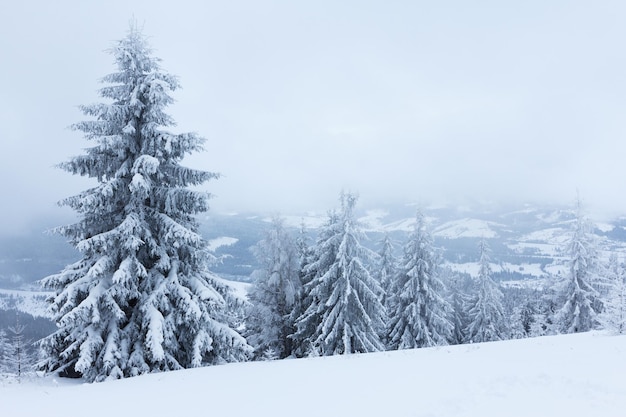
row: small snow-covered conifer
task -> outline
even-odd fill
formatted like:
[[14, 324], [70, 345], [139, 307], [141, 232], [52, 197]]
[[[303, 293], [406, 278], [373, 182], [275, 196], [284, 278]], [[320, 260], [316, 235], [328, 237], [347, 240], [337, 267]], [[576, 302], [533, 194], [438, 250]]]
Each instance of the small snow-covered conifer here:
[[490, 250], [487, 243], [484, 239], [479, 242], [479, 249], [480, 255], [478, 276], [475, 286], [475, 294], [469, 304], [468, 319], [469, 323], [466, 330], [466, 336], [468, 341], [475, 343], [502, 340], [506, 338], [506, 324], [504, 316], [504, 310], [502, 305], [503, 295], [498, 285], [493, 280], [489, 254]]
[[554, 321], [554, 315], [557, 305], [555, 301], [556, 297], [555, 292], [555, 286], [553, 282], [556, 278], [554, 277], [549, 277], [545, 287], [539, 290], [532, 302], [534, 312], [530, 326], [530, 331], [529, 336], [533, 337], [547, 335], [553, 335], [559, 333]]
[[305, 272], [312, 278], [306, 285], [306, 310], [297, 322], [298, 331], [294, 338], [302, 344], [309, 345], [308, 354], [313, 355], [319, 354], [324, 356], [349, 353], [380, 351], [383, 347], [379, 334], [384, 324], [385, 314], [384, 308], [380, 301], [381, 288], [369, 272], [367, 265], [374, 254], [360, 244], [363, 234], [354, 214], [357, 196], [341, 193], [341, 212], [330, 214], [328, 222], [320, 233], [312, 258], [305, 268]]
[[391, 289], [391, 285], [396, 274], [398, 266], [398, 261], [394, 255], [394, 247], [389, 234], [386, 233], [381, 242], [381, 247], [378, 255], [377, 272], [376, 277], [383, 291], [381, 301], [384, 306], [387, 306], [387, 296]]
[[604, 328], [616, 334], [626, 334], [626, 269], [624, 264], [619, 261], [616, 254], [611, 254], [607, 271], [608, 282], [610, 283], [604, 303], [605, 308], [600, 317], [600, 320]]
[[521, 337], [528, 337], [532, 335], [532, 329], [536, 319], [537, 312], [534, 307], [534, 302], [528, 301], [519, 308], [519, 321], [521, 328], [522, 332]]
[[102, 78], [106, 85], [99, 92], [108, 102], [80, 107], [83, 113], [92, 119], [74, 125], [93, 145], [82, 155], [74, 157], [59, 166], [68, 172], [95, 179], [96, 185], [60, 203], [75, 210], [80, 216], [78, 223], [57, 229], [81, 252], [81, 259], [57, 274], [43, 279], [43, 286], [56, 291], [49, 308], [59, 328], [40, 343], [48, 358], [42, 364], [43, 369], [70, 376], [81, 376], [90, 381], [127, 377], [157, 371], [172, 370], [245, 359], [250, 349], [244, 338], [229, 326], [229, 288], [207, 269], [208, 254], [194, 215], [208, 210], [209, 194], [187, 188], [218, 178], [218, 174], [184, 167], [180, 163], [185, 155], [201, 150], [204, 139], [192, 133], [172, 134], [165, 129], [176, 124], [164, 109], [174, 101], [170, 93], [180, 87], [177, 78], [162, 71], [143, 35], [132, 26], [130, 32], [110, 49], [119, 70]]
[[[299, 258], [299, 266], [300, 288], [297, 294], [295, 304], [290, 314], [290, 319], [294, 324], [303, 316], [307, 309], [312, 303], [312, 299], [310, 296], [311, 282], [316, 274], [316, 269], [310, 265], [314, 262], [315, 258], [314, 247], [309, 244], [309, 236], [303, 221], [296, 242]], [[314, 347], [311, 339], [315, 331], [315, 327], [317, 322], [317, 318], [309, 317], [304, 327], [302, 323], [297, 324], [294, 333], [289, 336], [292, 341], [292, 352], [295, 357], [302, 357], [319, 354]], [[326, 227], [321, 232], [320, 237], [325, 234]], [[327, 224], [332, 223], [332, 214]]]
[[8, 342], [6, 334], [4, 329], [0, 329], [0, 374], [4, 372], [8, 372], [8, 368], [7, 359], [6, 355], [8, 354]]
[[24, 374], [30, 371], [34, 362], [32, 353], [28, 346], [32, 344], [25, 340], [24, 331], [26, 327], [19, 322], [19, 316], [16, 316], [16, 323], [13, 325], [8, 327], [8, 340], [5, 349], [4, 354], [6, 370], [15, 376], [19, 382]]
[[447, 344], [452, 336], [453, 325], [449, 319], [452, 308], [444, 298], [445, 287], [439, 276], [440, 257], [433, 245], [432, 237], [426, 229], [424, 217], [422, 213], [418, 211], [414, 227], [404, 248], [404, 253], [399, 270], [392, 284], [389, 299], [389, 306], [388, 341], [390, 349], [406, 349]]
[[[398, 261], [394, 255], [394, 246], [388, 233], [386, 233], [380, 243], [381, 247], [378, 253], [378, 262], [376, 263], [377, 269], [375, 276], [382, 290], [381, 295], [381, 303], [385, 308], [386, 311], [390, 311], [390, 299], [389, 295], [391, 294], [393, 281], [397, 273], [398, 265]], [[388, 345], [386, 324], [381, 330], [380, 337], [384, 344]]]
[[466, 342], [466, 337], [465, 332], [467, 325], [467, 307], [469, 299], [464, 290], [463, 281], [458, 275], [449, 270], [446, 270], [447, 277], [446, 282], [450, 282], [449, 289], [449, 298], [451, 306], [451, 316], [450, 320], [452, 324], [452, 329], [450, 341], [450, 344], [462, 344]]
[[275, 358], [281, 359], [290, 356], [292, 352], [292, 339], [288, 337], [295, 332], [294, 322], [290, 314], [295, 305], [297, 296], [300, 290], [299, 263], [299, 258], [295, 241], [286, 229], [283, 220], [279, 218], [274, 218], [271, 225], [264, 238], [254, 247], [254, 253], [262, 268], [253, 273], [254, 283], [249, 292], [250, 307], [248, 309], [246, 320], [246, 334], [248, 342], [255, 348], [255, 358], [267, 358], [270, 351]]

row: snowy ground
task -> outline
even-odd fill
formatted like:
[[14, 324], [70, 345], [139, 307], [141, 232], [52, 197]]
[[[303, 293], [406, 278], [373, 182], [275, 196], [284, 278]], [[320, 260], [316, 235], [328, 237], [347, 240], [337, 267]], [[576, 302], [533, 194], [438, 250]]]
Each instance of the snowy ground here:
[[15, 308], [20, 311], [25, 312], [35, 317], [47, 317], [46, 309], [47, 309], [46, 299], [53, 294], [49, 292], [43, 292], [12, 290], [0, 289], [0, 309], [4, 309], [6, 310]]
[[433, 235], [439, 237], [452, 239], [463, 238], [482, 238], [486, 239], [498, 237], [498, 233], [492, 229], [492, 226], [502, 226], [493, 222], [468, 218], [457, 220], [447, 222], [441, 225], [434, 230]]
[[604, 416], [626, 416], [626, 336], [609, 336], [589, 333], [502, 342], [339, 357], [234, 364], [159, 374], [97, 384], [90, 384], [51, 378], [39, 378], [19, 384], [4, 382], [0, 386], [0, 408], [2, 416], [48, 416], [87, 415], [91, 417], [106, 416], [177, 416], [181, 415], [258, 416], [377, 416], [498, 416]]
[[212, 239], [207, 242], [207, 249], [212, 252], [214, 252], [219, 248], [225, 246], [229, 246], [233, 245], [239, 241], [239, 239], [231, 237], [217, 237], [219, 238]]
[[[563, 264], [549, 264], [544, 267], [539, 263], [524, 263], [516, 264], [505, 262], [500, 263], [492, 263], [490, 264], [492, 272], [496, 273], [507, 272], [518, 273], [536, 278], [548, 278], [552, 275], [546, 271], [554, 272], [553, 277], [560, 273], [563, 274], [567, 271], [567, 265]], [[455, 263], [448, 262], [444, 264], [454, 271], [468, 274], [474, 277], [478, 276], [479, 271], [481, 266], [479, 262]], [[507, 281], [502, 281], [505, 286]]]

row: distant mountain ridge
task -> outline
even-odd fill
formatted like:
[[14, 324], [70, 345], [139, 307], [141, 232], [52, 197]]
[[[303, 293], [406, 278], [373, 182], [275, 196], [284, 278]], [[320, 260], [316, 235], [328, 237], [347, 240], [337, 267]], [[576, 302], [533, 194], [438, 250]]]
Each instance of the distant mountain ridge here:
[[[445, 266], [460, 274], [476, 275], [478, 268], [478, 242], [483, 238], [489, 240], [494, 278], [509, 286], [528, 286], [541, 289], [548, 277], [567, 274], [567, 260], [564, 256], [565, 245], [570, 235], [575, 213], [570, 208], [528, 205], [521, 209], [495, 209], [491, 207], [464, 208], [444, 207], [426, 207], [422, 209], [437, 246], [441, 249]], [[45, 294], [41, 293], [37, 281], [46, 276], [61, 271], [66, 265], [79, 259], [79, 255], [61, 236], [42, 233], [51, 225], [46, 225], [19, 236], [0, 237], [0, 326], [6, 327], [14, 321], [17, 311], [28, 324], [29, 337], [36, 339], [52, 330], [54, 325], [44, 318]], [[250, 275], [259, 266], [250, 249], [263, 237], [273, 216], [260, 213], [224, 214], [212, 212], [201, 220], [200, 232], [208, 243], [208, 247], [217, 257], [211, 270], [226, 280], [250, 282]], [[361, 209], [359, 217], [367, 236], [365, 245], [376, 251], [385, 234], [389, 235], [395, 244], [396, 256], [401, 256], [403, 245], [415, 221], [416, 206], [403, 205], [391, 207]], [[626, 255], [626, 219], [620, 218], [597, 224], [595, 231], [602, 260], [608, 260], [610, 253], [617, 253], [622, 260]], [[306, 213], [302, 215], [292, 214], [283, 216], [286, 224], [296, 235], [303, 226], [313, 243], [318, 232], [327, 219], [327, 213]], [[246, 290], [240, 285], [237, 291], [242, 297]]]
[[[425, 215], [436, 244], [441, 248], [445, 264], [459, 272], [474, 274], [478, 255], [477, 244], [483, 238], [489, 241], [492, 251], [493, 269], [497, 279], [504, 280], [535, 279], [565, 273], [565, 261], [563, 254], [575, 216], [572, 208], [527, 205], [521, 209], [482, 207], [471, 208], [435, 207], [421, 209]], [[238, 279], [244, 279], [249, 273], [240, 273], [247, 269], [250, 273], [257, 266], [249, 248], [262, 238], [264, 229], [269, 225], [270, 216], [248, 214], [212, 215], [212, 228], [207, 227], [202, 231], [210, 238], [229, 236], [240, 240], [235, 244], [221, 249], [217, 253], [229, 257], [216, 267], [215, 271], [234, 275]], [[359, 218], [369, 239], [365, 244], [376, 251], [384, 234], [389, 234], [396, 243], [397, 254], [400, 255], [402, 245], [415, 221], [416, 206], [407, 205], [384, 208], [367, 208], [360, 211]], [[609, 254], [615, 252], [621, 257], [626, 256], [626, 222], [622, 217], [613, 221], [596, 224], [595, 233], [598, 239], [601, 259], [608, 260]], [[327, 218], [327, 213], [307, 213], [301, 216], [293, 215], [284, 216], [287, 225], [295, 230], [304, 227], [310, 234], [312, 240]], [[237, 230], [245, 230], [245, 237], [237, 236]], [[232, 235], [221, 234], [225, 225]]]
[[[471, 273], [478, 255], [477, 244], [480, 239], [488, 239], [493, 252], [492, 259], [497, 277], [502, 280], [544, 277], [549, 274], [563, 273], [563, 249], [569, 235], [574, 215], [572, 208], [534, 205], [527, 205], [521, 208], [500, 208], [488, 205], [473, 207], [422, 207], [437, 246], [441, 248], [444, 261], [454, 270]], [[42, 233], [48, 225], [19, 236], [0, 237], [0, 288], [13, 289], [37, 289], [35, 282], [48, 275], [58, 272], [66, 265], [78, 259], [79, 255], [61, 236]], [[272, 216], [261, 213], [224, 214], [209, 212], [200, 222], [200, 231], [218, 259], [211, 269], [225, 278], [246, 281], [258, 264], [250, 249], [262, 238]], [[414, 223], [417, 205], [396, 205], [387, 207], [361, 208], [358, 215], [368, 237], [366, 245], [375, 250], [385, 233], [391, 235], [400, 256], [402, 245]], [[602, 256], [605, 260], [612, 251], [623, 257], [626, 253], [626, 219], [619, 218], [598, 224], [595, 230]], [[303, 226], [313, 242], [317, 232], [327, 219], [327, 213], [284, 214], [285, 224], [295, 232]]]

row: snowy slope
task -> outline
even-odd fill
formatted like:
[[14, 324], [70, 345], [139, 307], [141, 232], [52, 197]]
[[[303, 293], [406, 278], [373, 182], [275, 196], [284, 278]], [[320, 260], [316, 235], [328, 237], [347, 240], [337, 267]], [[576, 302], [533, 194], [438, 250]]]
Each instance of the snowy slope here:
[[49, 292], [45, 292], [25, 291], [0, 289], [0, 309], [8, 310], [13, 309], [30, 314], [35, 317], [47, 317], [47, 306], [46, 299], [53, 294]]
[[592, 416], [617, 417], [626, 415], [626, 336], [608, 336], [589, 333], [512, 341], [338, 357], [233, 364], [145, 376], [97, 384], [86, 384], [48, 378], [0, 385], [0, 408], [5, 416], [66, 416], [72, 410], [92, 417], [107, 416], [177, 416], [181, 415], [334, 417], [401, 416], [479, 416], [483, 417]]
[[[517, 274], [503, 274], [496, 279], [515, 279], [540, 277], [565, 271], [563, 256], [565, 244], [571, 233], [572, 211], [551, 207], [526, 205], [521, 211], [488, 206], [470, 208], [448, 207], [425, 207], [423, 211], [437, 245], [441, 247], [445, 261], [456, 265], [454, 269], [460, 271], [471, 270], [472, 266], [463, 264], [474, 262], [477, 256], [476, 245], [480, 239], [487, 238], [493, 250], [492, 261], [496, 264], [505, 264], [505, 269]], [[219, 256], [221, 262], [211, 266], [214, 273], [244, 282], [259, 265], [250, 248], [263, 238], [272, 218], [267, 213], [215, 214], [204, 218], [201, 230], [211, 249]], [[67, 264], [76, 261], [78, 254], [62, 239], [54, 241], [38, 239], [28, 235], [6, 247], [27, 248], [23, 250], [3, 253], [0, 262], [0, 288], [26, 288], [45, 276], [59, 272]], [[362, 208], [358, 217], [370, 239], [364, 243], [372, 249], [378, 250], [382, 233], [389, 233], [396, 244], [396, 255], [401, 255], [402, 245], [414, 225], [417, 205], [392, 204]], [[611, 252], [617, 252], [623, 259], [626, 255], [626, 218], [618, 218], [608, 222], [600, 223], [596, 232], [599, 238], [601, 259], [606, 260]], [[282, 216], [295, 235], [304, 223], [312, 244], [319, 229], [328, 220], [328, 212], [320, 211]]]
[[493, 222], [469, 218], [465, 218], [459, 220], [449, 221], [438, 227], [434, 230], [433, 235], [436, 236], [450, 239], [463, 238], [494, 238], [498, 236], [498, 233], [494, 230], [494, 226], [503, 226]]
[[233, 245], [239, 241], [239, 239], [237, 238], [223, 236], [216, 238], [212, 239], [207, 242], [207, 249], [212, 252], [214, 252], [219, 248], [225, 246], [231, 246]]
[[233, 281], [221, 278], [217, 275], [216, 277], [219, 281], [231, 288], [235, 296], [245, 302], [247, 302], [248, 298], [247, 299], [249, 290], [252, 285], [249, 283]]
[[[522, 274], [530, 278], [548, 278], [550, 274], [545, 270], [549, 269], [553, 271], [564, 273], [565, 271], [566, 265], [549, 265], [543, 269], [540, 263], [525, 263], [515, 264], [504, 262], [498, 264], [494, 263], [490, 264], [492, 272], [497, 273], [517, 273]], [[477, 276], [481, 265], [477, 262], [468, 262], [466, 263], [446, 263], [445, 265], [453, 271], [469, 274], [475, 277]]]
[[[328, 215], [324, 213], [320, 214], [312, 213], [308, 213], [300, 216], [296, 215], [287, 215], [281, 216], [286, 226], [291, 227], [295, 229], [299, 229], [303, 226], [307, 229], [316, 229], [321, 227], [327, 220]], [[268, 223], [272, 222], [272, 217], [268, 217], [263, 220]]]

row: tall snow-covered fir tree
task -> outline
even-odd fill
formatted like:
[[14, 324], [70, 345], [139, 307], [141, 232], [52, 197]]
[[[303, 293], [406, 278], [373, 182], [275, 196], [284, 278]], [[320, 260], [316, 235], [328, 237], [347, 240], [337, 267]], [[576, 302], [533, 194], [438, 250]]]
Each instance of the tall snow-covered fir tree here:
[[255, 349], [255, 358], [261, 358], [271, 356], [281, 359], [290, 356], [292, 352], [292, 340], [289, 336], [295, 332], [294, 321], [290, 314], [295, 305], [297, 296], [300, 290], [300, 261], [295, 241], [285, 228], [282, 219], [274, 218], [271, 225], [264, 238], [254, 248], [254, 253], [262, 268], [253, 273], [254, 282], [248, 294], [250, 303], [246, 318], [246, 336], [248, 341]]
[[469, 323], [466, 330], [466, 337], [468, 341], [473, 343], [504, 340], [507, 333], [506, 324], [502, 302], [503, 296], [498, 284], [493, 281], [489, 255], [490, 249], [486, 241], [484, 239], [479, 242], [479, 269], [475, 289], [476, 292], [469, 304], [468, 317]]
[[309, 354], [329, 355], [379, 351], [384, 348], [379, 335], [385, 320], [385, 312], [380, 300], [381, 289], [377, 282], [371, 275], [367, 265], [374, 255], [360, 244], [363, 234], [355, 217], [354, 211], [357, 199], [353, 194], [341, 194], [341, 212], [330, 214], [328, 222], [320, 234], [310, 263], [305, 266], [305, 272], [312, 277], [305, 287], [307, 309], [297, 322], [298, 332], [293, 336], [300, 344], [309, 345]]
[[440, 262], [440, 257], [433, 245], [433, 238], [426, 229], [424, 217], [422, 213], [418, 211], [414, 227], [404, 248], [404, 253], [398, 273], [392, 283], [391, 292], [388, 296], [389, 302], [388, 342], [391, 349], [406, 349], [447, 344], [452, 335], [453, 325], [449, 319], [452, 308], [443, 296], [445, 288], [438, 275]]
[[598, 281], [599, 268], [597, 246], [593, 232], [593, 225], [583, 212], [581, 202], [578, 198], [576, 217], [573, 227], [572, 233], [567, 245], [567, 250], [569, 257], [569, 273], [561, 289], [559, 296], [562, 305], [556, 316], [556, 323], [561, 333], [573, 333], [589, 331], [598, 326], [598, 314], [602, 312], [603, 304], [597, 291], [593, 284]]
[[249, 354], [250, 348], [243, 337], [229, 326], [230, 313], [227, 307], [232, 296], [227, 286], [207, 269], [208, 254], [194, 215], [208, 210], [209, 193], [188, 189], [218, 177], [218, 174], [185, 167], [179, 164], [185, 155], [201, 150], [204, 139], [192, 133], [174, 134], [164, 129], [176, 123], [164, 110], [173, 100], [170, 93], [180, 87], [177, 78], [162, 71], [143, 35], [132, 26], [129, 34], [110, 49], [119, 70], [104, 77], [100, 95], [111, 102], [81, 106], [82, 113], [92, 118], [72, 126], [95, 144], [83, 154], [59, 165], [66, 171], [98, 180], [97, 185], [61, 202], [75, 210], [80, 216], [79, 222], [57, 229], [81, 252], [82, 258], [58, 274], [43, 279], [42, 285], [57, 292], [49, 306], [59, 329], [40, 343], [48, 358], [41, 365], [44, 370], [93, 381], [241, 360]]

